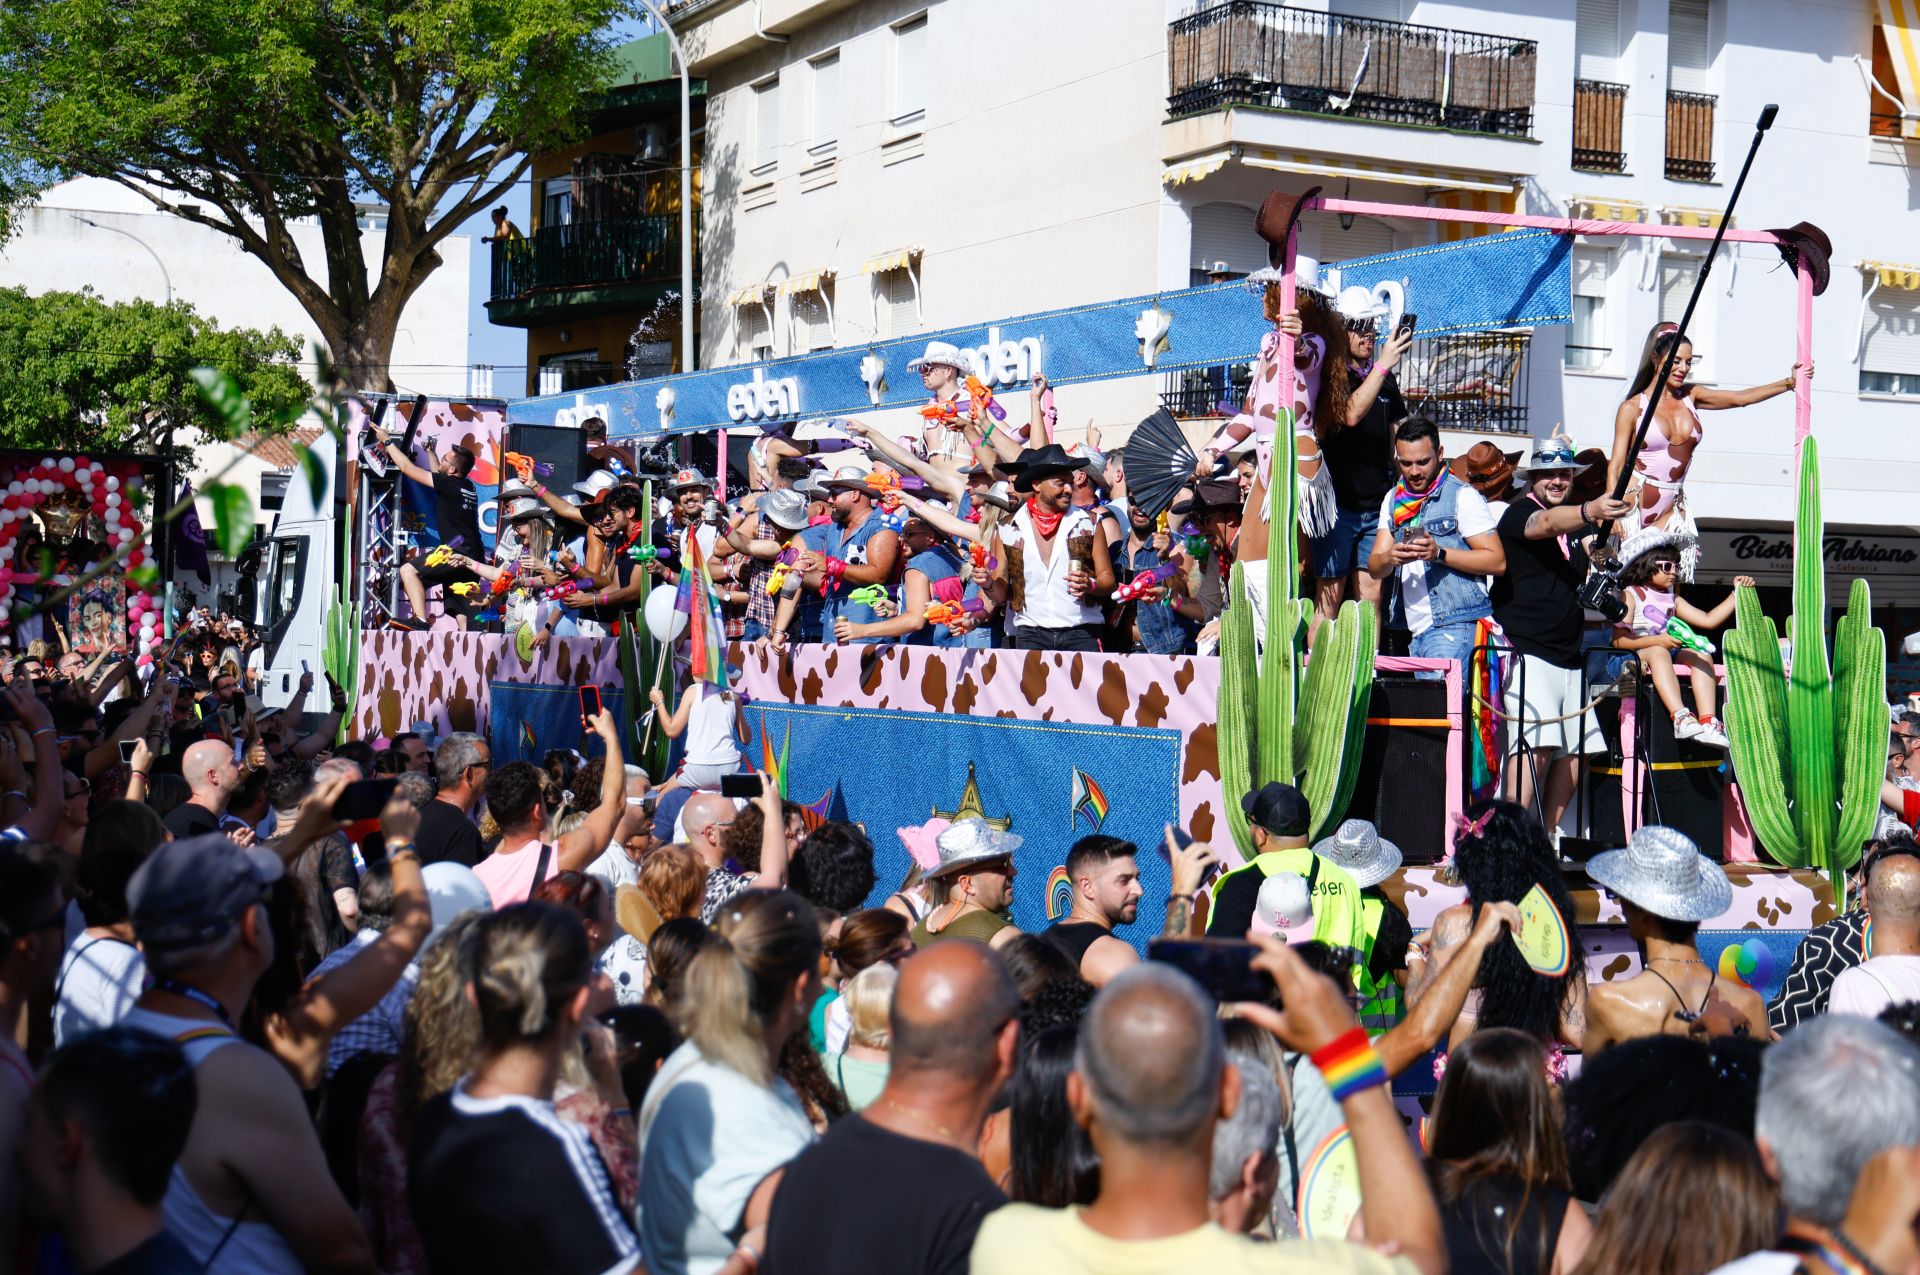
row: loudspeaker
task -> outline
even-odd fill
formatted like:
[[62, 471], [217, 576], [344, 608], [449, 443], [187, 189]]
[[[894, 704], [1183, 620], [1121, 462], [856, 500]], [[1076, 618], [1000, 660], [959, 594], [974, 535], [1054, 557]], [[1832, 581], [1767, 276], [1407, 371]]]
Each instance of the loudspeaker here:
[[507, 433], [506, 450], [527, 455], [551, 467], [551, 474], [540, 479], [543, 484], [561, 494], [569, 492], [575, 484], [583, 480], [588, 471], [584, 431], [576, 428], [509, 423]]
[[[1639, 738], [1637, 747], [1641, 794], [1640, 823], [1669, 826], [1687, 835], [1709, 859], [1723, 861], [1725, 848], [1724, 799], [1730, 766], [1726, 751], [1674, 738], [1672, 718], [1649, 684], [1638, 690]], [[1622, 812], [1620, 761], [1595, 757], [1595, 770], [1589, 791], [1590, 829], [1593, 839], [1605, 846], [1625, 845], [1626, 835]], [[1691, 686], [1683, 679], [1681, 692], [1691, 706]], [[1602, 704], [1603, 728], [1608, 719]]]
[[1446, 840], [1448, 714], [1445, 682], [1401, 677], [1376, 677], [1371, 695], [1360, 768], [1347, 817], [1372, 820], [1382, 836], [1398, 845], [1407, 865], [1431, 865], [1445, 856]]

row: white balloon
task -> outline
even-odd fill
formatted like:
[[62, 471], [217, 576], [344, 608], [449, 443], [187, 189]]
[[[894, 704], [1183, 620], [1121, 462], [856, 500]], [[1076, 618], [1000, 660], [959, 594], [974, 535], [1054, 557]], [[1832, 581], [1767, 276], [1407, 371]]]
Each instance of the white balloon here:
[[120, 486], [120, 481], [117, 477], [109, 475], [105, 480], [105, 485], [108, 491], [111, 492], [118, 490]]
[[678, 590], [676, 585], [664, 584], [655, 587], [648, 596], [644, 608], [647, 626], [656, 640], [665, 643], [671, 643], [684, 633], [689, 623], [689, 615], [674, 608]]
[[120, 495], [116, 492], [109, 491], [105, 498], [105, 502], [110, 510], [120, 505], [121, 501]]
[[58, 462], [58, 467], [62, 473], [73, 473], [76, 467], [74, 460], [70, 457], [61, 457]]

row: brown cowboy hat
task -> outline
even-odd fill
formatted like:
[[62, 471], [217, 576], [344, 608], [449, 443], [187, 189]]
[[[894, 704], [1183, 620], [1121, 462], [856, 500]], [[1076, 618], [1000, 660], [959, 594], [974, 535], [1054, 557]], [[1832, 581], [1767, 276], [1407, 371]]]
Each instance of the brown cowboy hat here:
[[1449, 462], [1449, 470], [1457, 478], [1470, 484], [1485, 498], [1501, 499], [1511, 487], [1516, 466], [1525, 454], [1524, 450], [1504, 453], [1492, 443], [1484, 440], [1475, 444], [1462, 455]]
[[1792, 227], [1771, 231], [1783, 240], [1777, 247], [1787, 265], [1797, 271], [1800, 262], [1804, 259], [1812, 279], [1814, 296], [1818, 296], [1824, 293], [1830, 281], [1830, 261], [1832, 246], [1829, 237], [1821, 228], [1803, 220]]

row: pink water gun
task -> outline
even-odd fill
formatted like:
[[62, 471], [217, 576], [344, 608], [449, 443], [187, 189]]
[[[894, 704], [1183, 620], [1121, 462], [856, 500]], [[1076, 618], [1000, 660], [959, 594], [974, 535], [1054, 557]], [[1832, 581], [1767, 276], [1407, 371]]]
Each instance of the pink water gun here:
[[582, 581], [574, 578], [569, 578], [554, 586], [542, 591], [539, 597], [544, 601], [556, 601], [574, 594], [582, 587]]
[[1138, 600], [1149, 591], [1163, 585], [1178, 572], [1178, 568], [1172, 563], [1163, 563], [1149, 570], [1141, 572], [1132, 579], [1114, 590], [1112, 596], [1115, 602], [1126, 602]]

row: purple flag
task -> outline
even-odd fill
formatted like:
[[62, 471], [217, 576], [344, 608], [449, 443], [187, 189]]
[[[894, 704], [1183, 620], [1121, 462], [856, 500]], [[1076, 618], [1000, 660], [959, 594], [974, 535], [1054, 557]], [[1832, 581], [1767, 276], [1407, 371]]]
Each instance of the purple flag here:
[[191, 483], [183, 483], [180, 500], [185, 503], [185, 511], [179, 521], [174, 543], [174, 566], [176, 571], [192, 571], [198, 575], [203, 587], [211, 587], [210, 565], [204, 531], [198, 517], [197, 506], [193, 501]]

